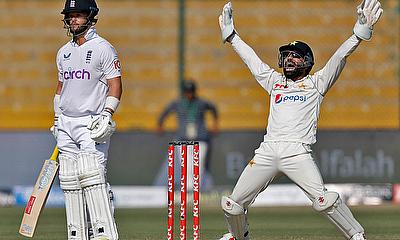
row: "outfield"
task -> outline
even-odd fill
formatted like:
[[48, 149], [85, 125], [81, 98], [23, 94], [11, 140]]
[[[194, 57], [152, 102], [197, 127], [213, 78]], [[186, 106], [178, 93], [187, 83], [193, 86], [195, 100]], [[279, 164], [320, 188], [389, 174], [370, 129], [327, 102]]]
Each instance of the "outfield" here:
[[[273, 207], [269, 208], [251, 208], [249, 217], [252, 239], [257, 240], [296, 240], [326, 240], [343, 239], [336, 229], [323, 217], [317, 214], [310, 207]], [[117, 209], [116, 214], [121, 240], [155, 240], [166, 239], [166, 209]], [[391, 240], [400, 239], [400, 205], [384, 205], [382, 206], [362, 206], [352, 207], [353, 212], [366, 229], [368, 240]], [[47, 240], [66, 240], [65, 216], [64, 209], [56, 208], [49, 208], [44, 210], [34, 239]], [[203, 207], [201, 211], [201, 239], [206, 240], [216, 239], [226, 231], [223, 215], [220, 209], [211, 207]], [[7, 240], [26, 239], [17, 234], [23, 210], [22, 208], [10, 208], [2, 207], [0, 211], [0, 240]]]

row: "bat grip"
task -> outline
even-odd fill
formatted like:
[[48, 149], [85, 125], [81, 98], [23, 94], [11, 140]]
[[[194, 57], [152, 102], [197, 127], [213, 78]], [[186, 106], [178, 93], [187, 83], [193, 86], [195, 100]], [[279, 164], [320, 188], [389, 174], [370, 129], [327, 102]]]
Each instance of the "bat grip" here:
[[59, 151], [57, 145], [54, 149], [54, 150], [50, 158], [50, 160], [54, 160], [55, 161], [56, 160], [59, 153]]

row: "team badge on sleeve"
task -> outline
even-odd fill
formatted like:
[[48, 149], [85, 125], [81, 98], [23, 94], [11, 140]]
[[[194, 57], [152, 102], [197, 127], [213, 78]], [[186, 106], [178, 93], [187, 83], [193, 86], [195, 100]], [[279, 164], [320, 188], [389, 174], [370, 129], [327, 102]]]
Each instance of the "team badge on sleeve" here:
[[119, 70], [121, 70], [121, 64], [119, 60], [120, 59], [115, 58], [117, 59], [114, 59], [113, 63], [114, 69]]

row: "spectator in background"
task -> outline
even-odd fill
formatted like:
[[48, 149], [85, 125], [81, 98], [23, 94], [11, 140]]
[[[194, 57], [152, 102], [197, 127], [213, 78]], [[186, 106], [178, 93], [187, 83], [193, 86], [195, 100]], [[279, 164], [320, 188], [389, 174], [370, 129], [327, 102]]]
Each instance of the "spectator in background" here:
[[[168, 104], [161, 114], [158, 121], [158, 133], [162, 134], [164, 131], [163, 125], [165, 120], [171, 113], [175, 112], [177, 123], [177, 130], [173, 140], [190, 141], [200, 141], [200, 160], [201, 176], [200, 178], [202, 191], [207, 190], [212, 186], [213, 181], [210, 172], [210, 162], [211, 140], [211, 136], [218, 133], [218, 114], [217, 109], [214, 104], [210, 102], [198, 97], [196, 91], [197, 87], [195, 82], [191, 80], [185, 80], [182, 85], [182, 96]], [[160, 171], [155, 180], [155, 185], [165, 185], [167, 181], [166, 166], [167, 160], [162, 165]], [[211, 127], [208, 129], [206, 125], [205, 116], [208, 111], [211, 113], [213, 121]], [[178, 182], [179, 178], [178, 171], [175, 171], [175, 178]], [[174, 169], [178, 169], [179, 162], [175, 160], [176, 168]], [[189, 180], [189, 188], [191, 188], [191, 183]], [[191, 167], [190, 162], [187, 166]]]

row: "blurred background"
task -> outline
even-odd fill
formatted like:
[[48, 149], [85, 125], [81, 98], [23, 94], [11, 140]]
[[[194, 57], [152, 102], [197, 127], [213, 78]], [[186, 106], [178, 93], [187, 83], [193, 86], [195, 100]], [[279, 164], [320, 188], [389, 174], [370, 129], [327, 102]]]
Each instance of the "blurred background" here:
[[[157, 119], [165, 105], [180, 94], [179, 85], [184, 78], [191, 78], [197, 82], [199, 96], [215, 103], [219, 111], [219, 134], [213, 137], [210, 159], [210, 171], [213, 181], [208, 191], [230, 190], [263, 138], [269, 110], [269, 96], [256, 82], [246, 67], [228, 44], [222, 44], [217, 20], [225, 1], [176, 0], [98, 0], [99, 12], [97, 28], [99, 34], [111, 42], [118, 51], [123, 71], [123, 94], [120, 106], [115, 116], [117, 131], [113, 136], [110, 150], [108, 176], [113, 186], [151, 186], [166, 156], [168, 143], [172, 139], [176, 126], [174, 116], [168, 118], [166, 124], [167, 131], [163, 136], [156, 133]], [[370, 42], [363, 42], [348, 59], [348, 63], [336, 84], [327, 95], [323, 103], [319, 124], [318, 142], [314, 147], [315, 157], [327, 184], [347, 183], [358, 187], [360, 196], [369, 196], [378, 201], [399, 201], [398, 185], [400, 178], [400, 8], [398, 0], [382, 0], [384, 15], [375, 27], [373, 38]], [[37, 0], [0, 0], [0, 7], [0, 123], [0, 188], [3, 193], [0, 197], [4, 205], [18, 202], [18, 187], [33, 185], [44, 159], [49, 157], [56, 143], [48, 129], [53, 123], [53, 99], [57, 82], [55, 59], [58, 49], [69, 40], [63, 27], [61, 11], [65, 1]], [[233, 2], [235, 14], [235, 25], [240, 35], [269, 66], [277, 68], [278, 47], [294, 40], [302, 40], [312, 47], [316, 62], [312, 72], [319, 70], [342, 43], [351, 35], [356, 18], [355, 9], [359, 1], [341, 0], [267, 1], [237, 0]], [[355, 202], [365, 202], [362, 197]], [[290, 182], [282, 178], [282, 183]]]

